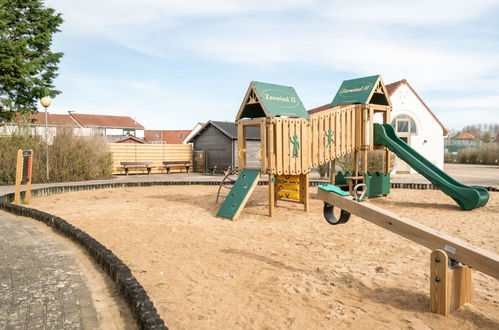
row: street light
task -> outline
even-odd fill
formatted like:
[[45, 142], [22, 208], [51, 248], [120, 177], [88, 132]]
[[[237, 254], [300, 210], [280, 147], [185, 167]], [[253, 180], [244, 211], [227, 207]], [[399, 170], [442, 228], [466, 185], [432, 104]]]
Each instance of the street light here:
[[48, 143], [48, 117], [47, 108], [51, 105], [51, 101], [52, 102], [50, 97], [44, 97], [40, 99], [40, 103], [45, 109], [45, 134], [46, 154], [46, 176], [48, 182], [49, 180], [49, 164]]

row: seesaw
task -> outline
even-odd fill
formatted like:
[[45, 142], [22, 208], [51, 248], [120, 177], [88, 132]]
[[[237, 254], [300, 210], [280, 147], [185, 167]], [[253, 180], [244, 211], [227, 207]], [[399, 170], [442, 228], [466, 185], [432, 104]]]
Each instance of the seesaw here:
[[[358, 197], [355, 191], [356, 198], [333, 185], [318, 186], [318, 198], [324, 201], [324, 215], [328, 223], [335, 225], [344, 224], [349, 220], [350, 214], [356, 215], [372, 223], [428, 248], [432, 250], [430, 264], [430, 307], [432, 312], [445, 315], [457, 309], [466, 303], [471, 303], [471, 268], [475, 269], [499, 280], [499, 256], [428, 227], [398, 215], [362, 200], [362, 196]], [[338, 218], [334, 214], [335, 207], [341, 210], [341, 214]]]

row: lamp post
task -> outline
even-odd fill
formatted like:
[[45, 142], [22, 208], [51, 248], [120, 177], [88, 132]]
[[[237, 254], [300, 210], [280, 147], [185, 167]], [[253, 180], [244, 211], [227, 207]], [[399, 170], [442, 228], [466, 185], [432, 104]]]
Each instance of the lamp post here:
[[47, 108], [51, 105], [51, 101], [50, 97], [44, 97], [40, 99], [40, 103], [45, 109], [45, 134], [46, 154], [46, 174], [47, 182], [49, 179], [49, 163], [48, 142], [48, 117]]

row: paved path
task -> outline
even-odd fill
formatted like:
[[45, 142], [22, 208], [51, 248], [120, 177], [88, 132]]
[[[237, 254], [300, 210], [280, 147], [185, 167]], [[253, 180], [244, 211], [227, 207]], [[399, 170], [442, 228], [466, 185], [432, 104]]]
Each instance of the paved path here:
[[0, 211], [0, 329], [91, 329], [98, 328], [99, 324], [91, 296], [82, 277], [73, 252], [58, 238], [47, 232], [48, 228], [43, 228], [44, 224], [37, 224], [32, 221]]

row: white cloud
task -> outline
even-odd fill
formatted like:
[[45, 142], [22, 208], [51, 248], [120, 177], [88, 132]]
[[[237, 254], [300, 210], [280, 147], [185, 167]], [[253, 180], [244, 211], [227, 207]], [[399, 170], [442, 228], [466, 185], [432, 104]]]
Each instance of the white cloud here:
[[[346, 72], [356, 75], [382, 74], [386, 83], [406, 77], [421, 93], [428, 90], [480, 93], [488, 94], [468, 108], [479, 107], [487, 116], [493, 104], [497, 104], [497, 99], [487, 95], [495, 93], [499, 84], [499, 53], [497, 41], [480, 32], [497, 28], [483, 17], [499, 6], [498, 1], [488, 0], [462, 1], [440, 0], [402, 1], [398, 0], [360, 1], [281, 0], [269, 1], [217, 0], [211, 1], [191, 0], [104, 0], [93, 4], [88, 1], [47, 0], [46, 4], [63, 13], [64, 20], [63, 33], [65, 38], [99, 40], [160, 59], [215, 62], [219, 65], [233, 63], [262, 69], [278, 66], [290, 68], [305, 66], [323, 67], [327, 72]], [[162, 111], [154, 102], [166, 98], [168, 90], [161, 82], [147, 77], [135, 77], [136, 81], [118, 81], [96, 77], [82, 78], [86, 83], [79, 83], [73, 78], [72, 85], [80, 87], [95, 99], [104, 95], [114, 102], [116, 110], [131, 109], [145, 103], [137, 95], [147, 93], [152, 108]], [[212, 102], [211, 106], [228, 106], [212, 100], [204, 100], [200, 104], [173, 94], [161, 105], [195, 109]], [[446, 109], [452, 104], [459, 107], [454, 100], [439, 100], [431, 102], [433, 109]], [[84, 102], [84, 106], [92, 107], [91, 102]]]

